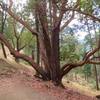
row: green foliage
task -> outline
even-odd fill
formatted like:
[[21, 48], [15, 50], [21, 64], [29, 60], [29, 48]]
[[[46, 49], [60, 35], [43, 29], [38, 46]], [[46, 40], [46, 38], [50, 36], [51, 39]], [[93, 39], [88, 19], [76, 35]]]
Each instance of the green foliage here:
[[61, 44], [60, 55], [61, 53], [61, 61], [74, 62], [78, 60], [79, 60], [80, 56], [79, 54], [80, 54], [78, 51], [79, 46], [78, 48], [78, 42], [76, 37], [72, 35], [68, 34], [65, 36], [64, 36], [62, 41]]
[[90, 76], [91, 74], [91, 65], [87, 64], [84, 66], [83, 72], [85, 75]]
[[84, 12], [92, 13], [93, 11], [93, 0], [81, 0], [80, 5], [81, 10], [86, 11]]
[[100, 8], [100, 0], [95, 0], [95, 2], [98, 6], [99, 5]]
[[14, 38], [14, 33], [13, 24], [13, 20], [10, 16], [7, 20], [7, 23], [5, 27], [5, 32], [4, 32], [6, 37], [9, 39], [9, 40]]
[[29, 9], [33, 9], [37, 3], [41, 1], [42, 0], [29, 0], [28, 3], [28, 7]]
[[17, 48], [17, 41], [18, 41], [19, 47], [20, 48], [24, 47], [25, 46], [26, 46], [23, 51], [27, 54], [30, 55], [32, 53], [32, 49], [36, 48], [35, 47], [35, 43], [36, 43], [35, 37], [33, 37], [33, 35], [26, 29], [23, 30], [25, 31], [21, 31], [23, 27], [21, 26], [19, 25], [21, 24], [15, 23], [16, 34], [18, 38], [19, 36], [19, 40], [17, 40], [16, 36], [15, 35], [14, 28], [13, 24], [14, 26], [14, 20], [10, 17], [7, 18], [7, 23], [5, 27], [5, 35], [14, 48]]
[[26, 31], [27, 32], [23, 32], [20, 38], [20, 42], [21, 46], [22, 46], [28, 43], [30, 44], [32, 41], [33, 37], [31, 33]]
[[28, 43], [28, 45], [23, 49], [25, 53], [25, 54], [30, 55], [32, 55], [32, 50], [35, 50], [36, 40], [35, 36], [34, 38], [33, 35], [28, 32], [27, 32], [23, 34], [21, 40], [21, 44], [23, 41], [24, 44], [23, 45]]

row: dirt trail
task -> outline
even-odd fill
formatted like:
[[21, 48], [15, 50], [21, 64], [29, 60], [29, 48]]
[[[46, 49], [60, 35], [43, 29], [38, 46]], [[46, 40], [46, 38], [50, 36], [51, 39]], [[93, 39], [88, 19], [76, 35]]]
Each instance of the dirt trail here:
[[[31, 78], [27, 77], [31, 74], [30, 73], [32, 74], [32, 72], [25, 68], [24, 69], [22, 65], [22, 69], [20, 64], [13, 64], [13, 66], [11, 62], [11, 65], [8, 60], [8, 62], [5, 60], [1, 58], [0, 59], [0, 100], [58, 100], [55, 97], [50, 95], [50, 94], [42, 92], [37, 91], [37, 89], [32, 88], [29, 86], [25, 85], [25, 80], [30, 79], [32, 78], [30, 77]], [[27, 71], [27, 76], [26, 74]]]
[[21, 82], [16, 79], [12, 78], [4, 78], [0, 80], [0, 100], [58, 100], [54, 98], [56, 97], [51, 97], [51, 96], [45, 93], [40, 93], [35, 90], [34, 90], [31, 88], [24, 85], [20, 83]]
[[51, 82], [45, 82], [41, 80], [37, 79], [34, 77], [33, 76], [33, 70], [29, 68], [25, 67], [24, 68], [21, 64], [17, 64], [12, 61], [12, 58], [9, 62], [9, 60], [2, 59], [2, 56], [0, 55], [1, 56], [0, 59], [0, 100], [97, 100], [93, 97], [92, 97], [85, 95], [81, 94], [75, 90], [69, 88], [63, 89], [55, 87]]

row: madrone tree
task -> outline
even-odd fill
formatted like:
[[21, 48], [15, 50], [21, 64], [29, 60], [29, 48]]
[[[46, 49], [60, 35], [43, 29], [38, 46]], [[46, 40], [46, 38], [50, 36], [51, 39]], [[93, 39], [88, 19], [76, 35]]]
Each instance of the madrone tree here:
[[[33, 35], [37, 37], [37, 41], [39, 44], [38, 46], [40, 54], [39, 52], [39, 55], [43, 63], [41, 67], [39, 63], [38, 65], [32, 58], [20, 53], [13, 48], [9, 42], [4, 36], [3, 34], [0, 34], [0, 38], [1, 42], [5, 44], [8, 48], [10, 52], [14, 57], [22, 59], [26, 61], [30, 64], [31, 64], [34, 69], [38, 72], [42, 79], [50, 81], [48, 80], [50, 80], [56, 85], [61, 85], [61, 83], [63, 76], [65, 76], [71, 69], [82, 66], [85, 64], [89, 63], [90, 64], [100, 64], [100, 61], [95, 61], [91, 60], [92, 55], [97, 52], [100, 48], [100, 39], [97, 45], [97, 47], [90, 51], [83, 57], [84, 59], [79, 61], [75, 63], [68, 63], [62, 66], [60, 64], [59, 44], [59, 37], [60, 33], [64, 30], [64, 28], [68, 26], [69, 23], [73, 20], [75, 15], [81, 14], [85, 15], [84, 16], [85, 19], [86, 17], [92, 20], [100, 22], [100, 19], [94, 15], [93, 10], [94, 3], [90, 3], [94, 1], [90, 0], [86, 1], [80, 0], [40, 0], [29, 0], [29, 1], [31, 5], [31, 12], [36, 20], [37, 27], [35, 28], [34, 28], [31, 26], [25, 21], [13, 12], [12, 8], [13, 4], [12, 0], [9, 0], [9, 5], [6, 7], [4, 3], [2, 3], [0, 4], [1, 8], [1, 11], [4, 10], [13, 18], [18, 22], [20, 23], [30, 31]], [[37, 29], [36, 29], [38, 26], [38, 32]]]

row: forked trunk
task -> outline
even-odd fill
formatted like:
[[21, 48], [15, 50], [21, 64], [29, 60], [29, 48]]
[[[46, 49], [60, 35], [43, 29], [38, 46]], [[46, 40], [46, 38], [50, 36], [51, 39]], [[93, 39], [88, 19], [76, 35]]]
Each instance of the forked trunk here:
[[[59, 52], [59, 29], [55, 29], [53, 32], [52, 36], [49, 38], [51, 39], [50, 43], [51, 45], [49, 49], [45, 48], [50, 45], [46, 45], [49, 43], [45, 43], [47, 44], [44, 43], [48, 41], [41, 40], [40, 45], [40, 50], [41, 54], [40, 52], [42, 60], [44, 64], [44, 68], [47, 74], [49, 80], [50, 80], [56, 85], [61, 85], [60, 69], [60, 65]], [[50, 54], [47, 54], [48, 53]]]

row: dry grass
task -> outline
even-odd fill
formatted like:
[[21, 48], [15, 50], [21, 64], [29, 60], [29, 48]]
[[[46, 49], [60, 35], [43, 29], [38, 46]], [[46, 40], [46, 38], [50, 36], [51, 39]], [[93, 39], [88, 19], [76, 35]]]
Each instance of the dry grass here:
[[96, 91], [95, 89], [91, 89], [91, 88], [87, 83], [85, 86], [81, 85], [76, 82], [69, 81], [69, 82], [65, 79], [63, 79], [63, 81], [64, 85], [77, 91], [81, 93], [86, 95], [90, 96], [94, 97], [92, 96], [100, 95], [100, 91]]

